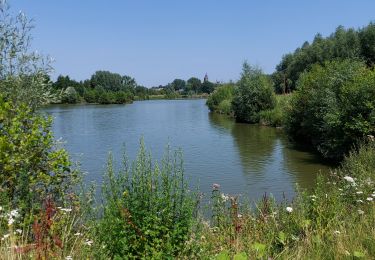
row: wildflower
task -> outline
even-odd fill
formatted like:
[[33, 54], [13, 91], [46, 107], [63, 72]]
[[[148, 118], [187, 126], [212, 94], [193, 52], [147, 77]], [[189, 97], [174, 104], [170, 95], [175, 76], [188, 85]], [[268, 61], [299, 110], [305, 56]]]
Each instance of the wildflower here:
[[372, 197], [375, 197], [375, 194], [371, 194]]
[[361, 191], [357, 191], [356, 194], [363, 194], [363, 192]]
[[366, 200], [369, 201], [373, 201], [373, 198], [371, 197], [367, 197]]
[[342, 191], [344, 190], [340, 188], [337, 190]]
[[242, 214], [238, 214], [237, 216], [238, 218], [242, 218]]
[[10, 226], [15, 222], [14, 218], [10, 217], [8, 220], [8, 225]]
[[345, 176], [344, 179], [349, 182], [352, 183], [354, 183], [355, 182], [353, 178], [349, 176]]
[[309, 197], [316, 199], [318, 197], [316, 195], [312, 195]]
[[11, 234], [6, 234], [0, 239], [3, 241], [9, 237], [10, 235]]
[[15, 232], [19, 234], [22, 234], [22, 230], [20, 229], [16, 229]]
[[335, 229], [334, 234], [337, 235], [341, 234], [341, 232], [337, 230], [336, 231]]
[[364, 211], [359, 209], [358, 212], [360, 215], [364, 214]]
[[67, 212], [71, 212], [73, 210], [70, 208], [60, 208], [61, 211]]
[[220, 184], [214, 183], [212, 187], [214, 191], [215, 190], [218, 190], [220, 188]]
[[286, 207], [286, 211], [290, 213], [294, 210], [293, 209], [292, 207]]
[[4, 210], [2, 209], [4, 208], [0, 206], [0, 211]]
[[91, 246], [93, 243], [93, 241], [88, 239], [85, 239], [87, 240], [83, 243], [86, 245]]
[[358, 203], [363, 203], [363, 200], [359, 200], [361, 199], [357, 200]]
[[12, 210], [9, 215], [16, 218], [19, 216], [18, 210]]
[[82, 234], [78, 232], [73, 235], [77, 236], [81, 236]]
[[229, 196], [224, 194], [221, 194], [221, 197], [224, 202], [228, 201], [229, 200]]
[[64, 259], [69, 260], [73, 260], [72, 256], [68, 256]]

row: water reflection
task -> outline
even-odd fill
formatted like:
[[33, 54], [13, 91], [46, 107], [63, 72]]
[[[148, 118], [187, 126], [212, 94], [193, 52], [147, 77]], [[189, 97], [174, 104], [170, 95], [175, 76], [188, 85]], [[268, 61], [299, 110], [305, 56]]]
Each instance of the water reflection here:
[[55, 118], [53, 128], [56, 138], [62, 137], [66, 142], [66, 148], [75, 160], [80, 161], [83, 170], [87, 172], [86, 181], [95, 181], [99, 186], [102, 181], [102, 176], [109, 151], [113, 151], [115, 159], [120, 163], [122, 146], [126, 144], [127, 152], [131, 160], [135, 158], [139, 148], [139, 140], [142, 135], [149, 150], [150, 149], [155, 160], [161, 159], [167, 143], [183, 150], [185, 171], [192, 187], [199, 182], [199, 189], [210, 196], [212, 183], [220, 183], [224, 193], [241, 194], [253, 200], [258, 200], [265, 192], [273, 194], [277, 199], [281, 199], [284, 192], [289, 199], [294, 195], [294, 189], [296, 181], [303, 187], [309, 187], [313, 184], [316, 173], [319, 169], [326, 170], [326, 166], [322, 165], [311, 153], [294, 149], [290, 144], [281, 130], [271, 128], [245, 124], [239, 124], [224, 116], [210, 113], [205, 105], [205, 100], [156, 100], [150, 101], [135, 102], [130, 105], [110, 105], [106, 106], [94, 105], [62, 105], [49, 107], [44, 110]]
[[264, 193], [272, 193], [275, 197], [279, 199], [285, 194], [290, 198], [293, 196], [296, 182], [303, 188], [311, 188], [315, 182], [316, 176], [319, 171], [328, 172], [328, 166], [320, 163], [319, 158], [310, 152], [295, 149], [285, 136], [281, 129], [245, 124], [236, 123], [231, 119], [225, 116], [216, 114], [209, 114], [210, 121], [215, 128], [221, 131], [225, 131], [232, 136], [241, 162], [243, 175], [251, 197], [252, 190], [262, 191]]

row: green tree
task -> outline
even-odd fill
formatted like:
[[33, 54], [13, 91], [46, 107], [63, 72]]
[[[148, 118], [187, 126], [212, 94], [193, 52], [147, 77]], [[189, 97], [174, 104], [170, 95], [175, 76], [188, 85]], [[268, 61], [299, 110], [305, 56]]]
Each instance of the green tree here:
[[233, 98], [233, 97], [235, 90], [235, 86], [232, 84], [227, 84], [217, 87], [214, 92], [210, 94], [208, 98], [206, 103], [210, 110], [210, 111], [231, 115], [233, 112], [231, 105]]
[[340, 160], [353, 146], [357, 144], [367, 135], [375, 135], [375, 75], [374, 71], [367, 69], [364, 63], [351, 60], [340, 61], [326, 62], [324, 66], [318, 65], [313, 66], [310, 72], [305, 72], [298, 82], [298, 89], [292, 99], [291, 105], [287, 111], [286, 130], [289, 136], [298, 141], [311, 143], [316, 150], [325, 158]]
[[202, 84], [201, 80], [195, 77], [191, 77], [191, 78], [187, 80], [187, 87], [195, 93], [197, 94], [198, 93], [200, 89]]
[[61, 98], [62, 103], [67, 103], [74, 104], [79, 102], [80, 101], [80, 97], [78, 93], [77, 92], [74, 87], [68, 86], [64, 91], [62, 95], [62, 100]]
[[240, 80], [233, 99], [232, 104], [234, 115], [237, 121], [251, 123], [257, 123], [259, 120], [259, 113], [263, 110], [273, 109], [276, 102], [275, 97], [270, 80], [266, 75], [262, 73], [261, 69], [251, 66], [246, 61], [243, 65], [243, 69]]
[[216, 85], [213, 83], [209, 81], [204, 81], [201, 86], [201, 89], [200, 89], [202, 93], [206, 93], [209, 94], [213, 92], [215, 88]]
[[186, 86], [186, 82], [184, 80], [180, 79], [175, 79], [171, 84], [175, 91], [184, 90]]
[[373, 22], [366, 27], [360, 30], [359, 35], [361, 47], [361, 54], [364, 58], [368, 66], [374, 66], [375, 62], [375, 23]]
[[4, 97], [0, 96], [0, 179], [2, 195], [6, 197], [16, 208], [30, 209], [42, 204], [43, 200], [48, 196], [52, 196], [55, 201], [62, 201], [69, 193], [77, 177], [76, 172], [71, 170], [71, 164], [67, 152], [63, 149], [58, 149], [54, 143], [51, 129], [50, 131], [52, 120], [35, 113], [26, 105], [16, 105], [12, 102], [5, 101]]
[[21, 12], [15, 16], [12, 15], [7, 1], [1, 1], [0, 4], [0, 83], [0, 92], [4, 94], [7, 98], [17, 103], [26, 102], [28, 106], [35, 108], [41, 104], [48, 103], [53, 96], [50, 90], [50, 82], [46, 80], [48, 74], [51, 70], [50, 61], [47, 57], [42, 56], [35, 52], [30, 51], [31, 38], [30, 33], [33, 27], [32, 22]]

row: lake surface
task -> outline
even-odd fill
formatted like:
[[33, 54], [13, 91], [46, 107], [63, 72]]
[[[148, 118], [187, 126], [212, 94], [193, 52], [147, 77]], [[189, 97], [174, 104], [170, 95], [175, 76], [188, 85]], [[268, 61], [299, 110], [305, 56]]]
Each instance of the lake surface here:
[[328, 166], [322, 164], [316, 156], [308, 152], [295, 149], [289, 142], [280, 129], [237, 123], [224, 116], [210, 113], [205, 104], [205, 100], [154, 100], [152, 101], [140, 101], [127, 105], [53, 105], [43, 110], [54, 117], [53, 129], [56, 139], [61, 138], [65, 142], [64, 146], [70, 153], [73, 159], [80, 162], [81, 168], [86, 174], [85, 180], [97, 182], [100, 186], [109, 151], [113, 152], [115, 160], [120, 163], [124, 143], [129, 157], [133, 160], [138, 152], [140, 139], [143, 135], [147, 147], [152, 153], [154, 159], [159, 160], [162, 156], [168, 143], [174, 148], [181, 148], [183, 152], [185, 171], [192, 186], [199, 184], [200, 189], [209, 197], [213, 182], [220, 184], [223, 192], [235, 195], [240, 195], [252, 201], [259, 200], [265, 193], [272, 194], [278, 201], [285, 196], [289, 199], [293, 199], [296, 183], [303, 188], [311, 188], [314, 184], [316, 175], [319, 171], [328, 172]]

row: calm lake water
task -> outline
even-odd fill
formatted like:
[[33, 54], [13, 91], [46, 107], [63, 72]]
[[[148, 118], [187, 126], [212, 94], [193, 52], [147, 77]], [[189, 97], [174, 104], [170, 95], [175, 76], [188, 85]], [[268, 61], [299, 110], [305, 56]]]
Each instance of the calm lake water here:
[[147, 147], [152, 153], [154, 159], [159, 160], [162, 156], [168, 143], [174, 148], [179, 148], [183, 149], [185, 172], [192, 186], [199, 184], [200, 190], [204, 192], [209, 196], [213, 183], [220, 183], [223, 192], [231, 194], [240, 194], [251, 201], [258, 200], [264, 193], [271, 194], [279, 200], [285, 195], [289, 200], [293, 197], [296, 184], [304, 188], [312, 187], [319, 171], [328, 172], [328, 166], [321, 163], [317, 157], [308, 152], [294, 149], [280, 129], [236, 123], [232, 120], [220, 115], [211, 114], [205, 104], [205, 100], [154, 100], [137, 102], [127, 105], [53, 105], [44, 110], [54, 117], [53, 130], [56, 138], [62, 138], [65, 142], [64, 146], [71, 153], [73, 160], [81, 162], [81, 168], [86, 174], [86, 182], [94, 181], [100, 185], [109, 151], [112, 151], [117, 162], [121, 160], [121, 153], [124, 143], [130, 159], [134, 159], [138, 151], [140, 138], [143, 136]]

